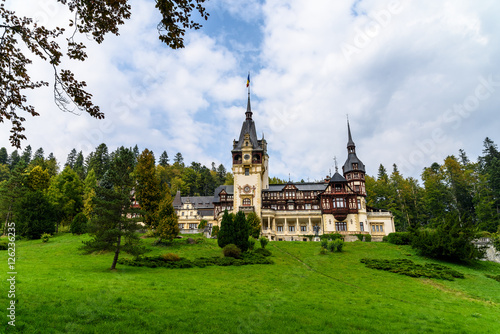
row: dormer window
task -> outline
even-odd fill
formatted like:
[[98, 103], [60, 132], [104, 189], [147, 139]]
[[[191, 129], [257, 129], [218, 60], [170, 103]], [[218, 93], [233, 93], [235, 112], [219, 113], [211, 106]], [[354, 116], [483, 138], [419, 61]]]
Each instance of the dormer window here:
[[358, 169], [358, 164], [356, 163], [351, 164], [353, 165], [353, 169], [356, 170]]

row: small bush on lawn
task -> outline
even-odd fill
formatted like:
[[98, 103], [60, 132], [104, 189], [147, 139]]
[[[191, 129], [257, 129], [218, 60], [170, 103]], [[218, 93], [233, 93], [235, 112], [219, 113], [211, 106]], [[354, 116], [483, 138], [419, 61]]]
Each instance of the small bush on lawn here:
[[49, 240], [51, 236], [51, 235], [47, 233], [43, 233], [41, 236], [41, 238], [42, 242], [47, 243]]
[[198, 237], [200, 238], [196, 238], [195, 243], [197, 244], [201, 244], [205, 242], [205, 239], [202, 237]]
[[365, 242], [371, 242], [372, 238], [373, 237], [369, 234], [365, 234], [367, 235], [364, 235], [365, 238]]
[[160, 267], [172, 269], [177, 269], [197, 267], [203, 268], [207, 266], [236, 266], [256, 264], [273, 264], [273, 261], [260, 254], [250, 253], [242, 253], [240, 260], [232, 257], [201, 257], [191, 261], [191, 260], [180, 257], [178, 261], [174, 261], [165, 259], [166, 254], [152, 257], [138, 257], [134, 259], [120, 258], [118, 261], [119, 264], [132, 266], [156, 268], [160, 268]]
[[381, 259], [372, 259], [364, 258], [359, 261], [364, 264], [369, 268], [387, 271], [413, 277], [422, 277], [435, 278], [447, 280], [454, 280], [454, 278], [466, 278], [463, 274], [448, 267], [442, 265], [429, 263], [424, 265], [417, 264], [410, 260], [406, 259], [385, 260]]
[[269, 241], [266, 237], [260, 237], [259, 240], [260, 244], [262, 249], [265, 249], [266, 245], [270, 242]]
[[249, 237], [248, 244], [248, 248], [249, 250], [253, 250], [255, 246], [256, 242], [256, 241], [253, 237]]
[[241, 251], [236, 245], [232, 244], [227, 244], [223, 249], [224, 258], [225, 257], [240, 258], [241, 254]]
[[181, 259], [177, 254], [171, 253], [168, 253], [161, 255], [164, 260], [167, 261], [180, 261]]
[[259, 248], [254, 251], [255, 254], [259, 254], [266, 257], [270, 256], [273, 254], [270, 251], [264, 248]]
[[394, 233], [390, 233], [387, 237], [387, 241], [390, 243], [398, 245], [410, 245], [411, 243], [411, 236], [409, 232], [392, 232]]
[[321, 242], [321, 247], [327, 249], [328, 249], [328, 240], [326, 239], [322, 239]]
[[322, 247], [321, 246], [320, 253], [322, 255], [326, 255], [328, 251], [326, 248]]
[[329, 243], [328, 246], [328, 250], [331, 252], [342, 252], [343, 247], [344, 245], [344, 241], [340, 239], [335, 239]]
[[338, 233], [332, 233], [328, 234], [324, 234], [320, 236], [320, 238], [322, 241], [325, 240], [329, 240], [342, 239], [343, 241], [344, 237], [344, 236]]
[[83, 234], [87, 232], [87, 225], [88, 221], [87, 218], [84, 213], [81, 212], [76, 215], [72, 221], [70, 226], [70, 230], [72, 234], [76, 234], [78, 235]]
[[388, 242], [388, 236], [384, 236], [383, 235], [382, 242]]
[[8, 240], [6, 239], [1, 239], [0, 242], [0, 250], [7, 250], [8, 248]]
[[215, 235], [215, 238], [218, 234], [219, 230], [219, 226], [214, 226], [213, 225], [211, 234], [214, 238]]
[[497, 276], [487, 274], [486, 277], [493, 279], [499, 282], [500, 282], [500, 275], [495, 275]]

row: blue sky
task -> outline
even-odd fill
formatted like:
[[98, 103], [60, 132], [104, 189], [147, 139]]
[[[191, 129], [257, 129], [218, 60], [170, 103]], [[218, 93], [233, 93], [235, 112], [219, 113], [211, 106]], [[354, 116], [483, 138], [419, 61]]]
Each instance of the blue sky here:
[[[171, 158], [180, 151], [187, 162], [198, 161], [210, 167], [212, 161], [230, 168], [232, 140], [238, 137], [246, 106], [246, 76], [251, 71], [252, 107], [259, 137], [264, 133], [269, 146], [270, 175], [283, 178], [319, 180], [333, 169], [335, 155], [341, 166], [346, 158], [347, 129], [345, 117], [348, 113], [359, 158], [364, 162], [370, 175], [375, 175], [381, 162], [390, 171], [395, 162], [405, 176], [419, 177], [423, 168], [463, 149], [473, 161], [481, 154], [483, 140], [487, 136], [500, 143], [500, 67], [499, 22], [495, 15], [500, 9], [500, 3], [493, 1], [384, 1], [380, 0], [334, 1], [281, 0], [258, 1], [213, 0], [206, 3], [210, 16], [203, 29], [186, 33], [186, 49], [172, 50], [162, 45], [158, 39], [156, 25], [159, 20], [153, 1], [133, 0], [132, 17], [121, 29], [120, 36], [110, 36], [99, 46], [80, 36], [88, 45], [89, 58], [85, 62], [67, 64], [83, 79], [106, 115], [106, 121], [95, 120], [86, 115], [77, 116], [59, 111], [53, 103], [51, 87], [29, 95], [30, 102], [35, 105], [41, 115], [26, 122], [27, 145], [54, 153], [63, 164], [72, 147], [87, 154], [103, 141], [113, 150], [120, 145], [152, 149], [158, 157], [165, 149]], [[11, 8], [33, 15], [42, 23], [65, 25], [69, 17], [64, 7], [54, 5], [55, 1], [23, 1], [10, 1]], [[35, 60], [33, 67], [36, 78], [51, 78], [50, 67]], [[8, 146], [7, 126], [1, 124], [0, 146]]]

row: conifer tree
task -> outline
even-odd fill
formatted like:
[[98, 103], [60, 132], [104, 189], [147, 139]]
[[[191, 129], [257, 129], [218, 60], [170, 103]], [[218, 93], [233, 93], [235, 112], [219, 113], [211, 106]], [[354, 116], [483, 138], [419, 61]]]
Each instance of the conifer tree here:
[[247, 219], [247, 223], [249, 230], [249, 235], [256, 239], [259, 238], [261, 231], [261, 221], [257, 214], [254, 212], [250, 212], [252, 213], [249, 213], [246, 219]]
[[138, 255], [144, 252], [144, 248], [140, 246], [140, 240], [136, 232], [139, 227], [135, 219], [129, 218], [131, 204], [130, 199], [130, 194], [124, 191], [124, 185], [112, 183], [117, 180], [117, 176], [113, 170], [109, 170], [104, 174], [99, 186], [96, 187], [96, 195], [93, 199], [93, 203], [94, 209], [88, 224], [88, 230], [93, 239], [84, 243], [83, 249], [89, 252], [107, 250], [115, 252], [110, 270], [115, 270], [121, 250], [134, 255]]
[[217, 235], [218, 246], [222, 248], [229, 244], [235, 243], [234, 236], [235, 232], [234, 219], [234, 215], [225, 210], [221, 221], [220, 229]]
[[158, 209], [161, 196], [159, 180], [156, 175], [155, 162], [154, 154], [146, 148], [138, 157], [134, 172], [134, 176], [136, 180], [135, 191], [135, 195], [143, 211], [144, 223], [148, 226], [156, 225], [154, 222], [156, 212]]
[[180, 232], [178, 224], [178, 218], [173, 207], [172, 202], [173, 201], [170, 195], [167, 193], [161, 201], [160, 201], [158, 210], [156, 214], [156, 220], [155, 233], [159, 238], [159, 242], [165, 240], [172, 241]]
[[169, 165], [168, 161], [169, 161], [168, 155], [166, 151], [163, 151], [163, 152], [160, 157], [159, 161], [159, 165], [165, 167]]
[[238, 211], [234, 218], [235, 234], [235, 240], [234, 244], [243, 252], [247, 251], [249, 247], [249, 230], [247, 222], [245, 215], [242, 211]]

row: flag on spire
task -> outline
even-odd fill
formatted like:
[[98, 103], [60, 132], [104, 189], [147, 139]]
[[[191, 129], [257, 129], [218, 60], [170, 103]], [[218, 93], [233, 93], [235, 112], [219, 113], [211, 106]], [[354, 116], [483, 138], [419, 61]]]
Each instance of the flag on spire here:
[[250, 81], [250, 74], [248, 74], [247, 80], [246, 87], [249, 87]]

